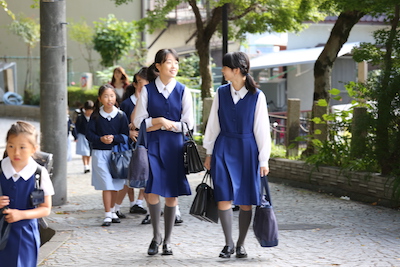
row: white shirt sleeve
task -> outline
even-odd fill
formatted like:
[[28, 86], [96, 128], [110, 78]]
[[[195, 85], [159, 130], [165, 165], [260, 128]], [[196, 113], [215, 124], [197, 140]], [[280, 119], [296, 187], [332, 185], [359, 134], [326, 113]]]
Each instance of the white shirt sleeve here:
[[186, 86], [182, 97], [182, 110], [181, 121], [175, 123], [176, 128], [177, 126], [177, 130], [173, 129], [173, 131], [178, 132], [182, 132], [182, 123], [180, 122], [186, 122], [188, 126], [189, 129], [193, 129], [194, 124], [193, 109], [193, 105], [192, 96], [190, 91]]
[[42, 167], [41, 175], [40, 180], [40, 188], [44, 191], [44, 195], [47, 196], [51, 195], [50, 196], [55, 194], [53, 185], [48, 172], [46, 168]]
[[148, 100], [148, 94], [146, 86], [144, 86], [141, 91], [139, 99], [137, 101], [135, 108], [135, 116], [133, 122], [136, 128], [140, 128], [140, 126], [143, 120], [146, 120], [146, 127], [148, 128], [152, 126], [151, 119], [153, 118], [149, 118], [149, 115], [147, 110]]
[[211, 155], [213, 151], [215, 141], [219, 134], [221, 130], [218, 116], [219, 104], [218, 89], [215, 95], [211, 108], [204, 137], [203, 142], [203, 146], [206, 150], [206, 154], [210, 154]]
[[271, 149], [271, 143], [270, 124], [267, 105], [266, 98], [263, 92], [260, 92], [257, 100], [254, 118], [254, 127], [253, 129], [256, 141], [259, 151], [259, 157], [260, 167], [269, 167], [268, 162], [270, 157]]

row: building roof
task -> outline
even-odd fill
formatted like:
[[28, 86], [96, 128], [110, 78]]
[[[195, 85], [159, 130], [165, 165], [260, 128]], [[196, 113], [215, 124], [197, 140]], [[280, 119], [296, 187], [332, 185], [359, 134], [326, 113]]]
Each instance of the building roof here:
[[[254, 58], [250, 60], [250, 64], [251, 70], [258, 70], [277, 67], [283, 66], [287, 66], [301, 64], [305, 64], [314, 63], [318, 58], [324, 48], [325, 47], [315, 47], [311, 48], [295, 49], [290, 50], [286, 50], [264, 54], [258, 57]], [[359, 41], [354, 43], [348, 43], [344, 44], [338, 54], [338, 57], [342, 56], [346, 54], [350, 53], [353, 48], [359, 46]]]

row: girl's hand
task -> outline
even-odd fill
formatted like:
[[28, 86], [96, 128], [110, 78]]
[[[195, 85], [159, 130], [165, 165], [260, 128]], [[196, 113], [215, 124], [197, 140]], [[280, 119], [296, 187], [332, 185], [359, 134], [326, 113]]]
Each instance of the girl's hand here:
[[7, 196], [0, 196], [0, 209], [6, 207], [4, 206], [8, 206], [10, 202], [9, 199], [9, 197]]
[[260, 173], [261, 177], [267, 176], [269, 172], [269, 168], [265, 167], [260, 167]]
[[6, 214], [5, 218], [8, 223], [12, 223], [17, 222], [24, 219], [23, 215], [23, 211], [16, 209], [5, 209], [3, 212], [3, 214]]
[[137, 140], [137, 139], [139, 132], [135, 130], [130, 130], [129, 132], [129, 136], [132, 140], [136, 142]]
[[209, 170], [211, 169], [211, 156], [209, 155], [207, 155], [205, 159], [204, 164], [203, 164], [206, 169]]
[[171, 131], [172, 129], [176, 129], [177, 131], [176, 125], [175, 127], [174, 121], [169, 120], [164, 118], [163, 117], [161, 121], [162, 127], [160, 128], [166, 130]]
[[107, 144], [111, 144], [113, 141], [114, 136], [112, 135], [104, 135], [106, 136], [102, 136], [100, 139], [103, 143]]

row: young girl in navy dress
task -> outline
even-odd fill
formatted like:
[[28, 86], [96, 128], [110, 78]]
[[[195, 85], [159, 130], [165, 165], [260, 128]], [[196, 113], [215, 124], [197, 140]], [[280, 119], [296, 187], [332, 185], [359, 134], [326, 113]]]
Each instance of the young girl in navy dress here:
[[269, 171], [268, 162], [270, 154], [271, 144], [269, 125], [269, 119], [265, 95], [256, 87], [256, 83], [249, 74], [250, 67], [247, 55], [241, 52], [233, 52], [224, 55], [222, 72], [226, 80], [231, 83], [219, 87], [213, 102], [203, 142], [207, 154], [204, 165], [210, 171], [213, 179], [215, 198], [218, 203], [219, 215], [225, 238], [226, 244], [219, 256], [223, 258], [229, 258], [235, 251], [235, 246], [232, 237], [232, 202], [240, 206], [239, 219], [239, 237], [236, 244], [236, 257], [241, 258], [248, 257], [244, 247], [244, 242], [252, 217], [252, 205], [260, 205], [260, 176], [266, 176]]
[[84, 167], [84, 173], [90, 172], [90, 166], [89, 168], [91, 153], [91, 149], [88, 141], [86, 138], [87, 125], [94, 108], [94, 102], [91, 100], [87, 100], [84, 104], [83, 108], [81, 108], [81, 112], [76, 121], [75, 126], [78, 135], [76, 147], [76, 154], [81, 155]]
[[[189, 90], [182, 84], [175, 80], [179, 67], [179, 61], [177, 53], [172, 49], [162, 49], [156, 53], [154, 65], [159, 75], [155, 80], [150, 80], [151, 75], [148, 75], [150, 83], [143, 88], [139, 99], [135, 108], [134, 125], [139, 128], [144, 119], [147, 130], [148, 152], [150, 168], [149, 179], [145, 188], [153, 231], [153, 238], [148, 249], [148, 255], [156, 255], [163, 240], [162, 255], [172, 255], [171, 240], [171, 235], [175, 220], [176, 207], [178, 203], [178, 196], [192, 194], [186, 177], [183, 162], [183, 151], [182, 122], [186, 122], [191, 130], [193, 126], [192, 98]], [[164, 215], [164, 241], [160, 231], [160, 219], [161, 211], [160, 196], [165, 197]]]
[[37, 139], [38, 134], [34, 126], [26, 122], [18, 121], [12, 125], [7, 134], [6, 139], [6, 151], [8, 156], [1, 161], [1, 169], [0, 182], [3, 194], [0, 198], [0, 208], [9, 207], [3, 211], [6, 221], [11, 224], [11, 229], [6, 247], [0, 251], [0, 266], [27, 267], [36, 267], [40, 243], [40, 237], [38, 223], [37, 219], [49, 215], [51, 210], [52, 204], [51, 195], [54, 195], [54, 189], [48, 173], [45, 168], [41, 168], [41, 178], [40, 187], [44, 192], [44, 203], [40, 204], [36, 207], [31, 204], [30, 196], [35, 187], [35, 175], [38, 165], [32, 157], [38, 148]]
[[109, 165], [113, 146], [121, 143], [125, 143], [129, 134], [128, 120], [125, 114], [118, 109], [115, 105], [117, 96], [113, 86], [106, 84], [99, 88], [98, 96], [93, 113], [89, 121], [86, 136], [87, 140], [92, 144], [92, 184], [96, 190], [103, 190], [102, 194], [105, 213], [105, 217], [102, 226], [110, 226], [112, 221], [114, 223], [119, 223], [120, 221], [114, 210], [114, 205], [116, 201], [117, 192], [122, 189], [125, 183], [125, 179], [113, 179], [110, 172]]

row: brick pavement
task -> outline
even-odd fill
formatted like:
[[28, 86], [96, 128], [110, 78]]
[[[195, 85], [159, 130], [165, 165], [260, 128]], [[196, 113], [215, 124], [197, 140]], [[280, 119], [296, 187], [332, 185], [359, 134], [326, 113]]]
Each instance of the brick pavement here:
[[[180, 198], [180, 205], [184, 223], [174, 228], [172, 238], [174, 256], [148, 256], [146, 252], [152, 236], [151, 225], [140, 225], [143, 215], [128, 214], [128, 202], [126, 197], [123, 209], [128, 218], [107, 228], [100, 227], [103, 215], [101, 200], [101, 192], [95, 190], [90, 185], [90, 174], [84, 174], [80, 156], [74, 156], [72, 161], [68, 163], [68, 201], [65, 205], [53, 207], [52, 213], [49, 217], [50, 227], [56, 230], [56, 235], [40, 249], [40, 266], [210, 266], [214, 265], [239, 266], [400, 266], [400, 211], [341, 199], [327, 195], [290, 187], [283, 184], [271, 183], [271, 192], [280, 229], [279, 244], [276, 248], [260, 248], [250, 228], [245, 246], [249, 255], [247, 259], [222, 259], [217, 256], [225, 243], [220, 225], [202, 222], [187, 213], [194, 195]], [[200, 181], [203, 174], [191, 174], [188, 178], [193, 189]], [[234, 211], [234, 241], [237, 237], [237, 219], [238, 213]], [[9, 121], [0, 119], [0, 126], [3, 130]]]

